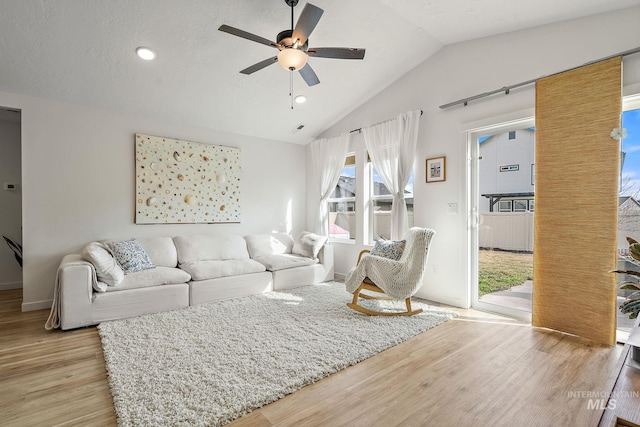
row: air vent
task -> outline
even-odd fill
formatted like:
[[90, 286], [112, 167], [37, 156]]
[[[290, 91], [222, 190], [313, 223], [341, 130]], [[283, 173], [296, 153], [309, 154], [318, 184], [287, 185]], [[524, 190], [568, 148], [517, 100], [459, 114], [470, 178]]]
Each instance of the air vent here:
[[291, 133], [289, 134], [294, 134], [298, 132], [304, 128], [305, 126], [304, 124], [300, 124], [289, 132]]

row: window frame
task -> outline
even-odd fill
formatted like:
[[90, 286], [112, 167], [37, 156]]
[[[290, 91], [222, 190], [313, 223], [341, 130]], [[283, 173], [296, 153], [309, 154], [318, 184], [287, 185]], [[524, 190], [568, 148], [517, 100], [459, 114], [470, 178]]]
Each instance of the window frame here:
[[[346, 155], [342, 171], [346, 167], [354, 167], [354, 195], [349, 197], [331, 197], [327, 199], [326, 206], [328, 214], [327, 217], [327, 227], [329, 241], [335, 242], [354, 243], [357, 235], [356, 226], [353, 230], [349, 230], [349, 238], [338, 237], [330, 234], [331, 220], [331, 212], [337, 212], [352, 213], [357, 222], [358, 209], [357, 208], [357, 192], [358, 170], [356, 162], [356, 153], [351, 152]], [[331, 204], [339, 204], [344, 203], [353, 206], [353, 210], [339, 211], [337, 210], [331, 211]]]

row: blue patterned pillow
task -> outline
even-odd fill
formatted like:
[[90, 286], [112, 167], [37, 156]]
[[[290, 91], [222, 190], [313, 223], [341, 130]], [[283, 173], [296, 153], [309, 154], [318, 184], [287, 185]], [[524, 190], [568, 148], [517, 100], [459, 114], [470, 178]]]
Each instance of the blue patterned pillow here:
[[370, 254], [395, 260], [399, 260], [401, 257], [405, 247], [406, 240], [398, 241], [393, 241], [382, 239], [376, 241], [375, 245]]
[[150, 269], [155, 267], [150, 260], [147, 253], [135, 239], [130, 240], [106, 243], [108, 247], [125, 274]]

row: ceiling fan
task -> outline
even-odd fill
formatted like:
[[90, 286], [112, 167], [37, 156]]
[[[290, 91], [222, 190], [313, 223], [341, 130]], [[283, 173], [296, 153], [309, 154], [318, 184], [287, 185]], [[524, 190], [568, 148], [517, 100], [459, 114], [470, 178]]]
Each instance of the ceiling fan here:
[[219, 30], [233, 35], [259, 43], [278, 49], [280, 52], [275, 56], [259, 62], [240, 71], [240, 73], [249, 75], [277, 62], [284, 68], [291, 71], [298, 71], [308, 86], [313, 86], [320, 82], [314, 71], [307, 62], [307, 56], [313, 57], [341, 59], [364, 59], [365, 49], [361, 48], [343, 48], [339, 47], [309, 48], [309, 36], [316, 26], [324, 11], [320, 8], [309, 3], [306, 4], [294, 28], [294, 8], [299, 0], [284, 0], [291, 8], [291, 29], [281, 31], [277, 36], [275, 42], [262, 37], [227, 25], [220, 25]]

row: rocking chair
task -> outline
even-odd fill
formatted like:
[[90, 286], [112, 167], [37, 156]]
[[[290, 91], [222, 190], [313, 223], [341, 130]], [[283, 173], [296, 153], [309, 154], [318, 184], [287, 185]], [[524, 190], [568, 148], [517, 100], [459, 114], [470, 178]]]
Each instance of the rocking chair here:
[[[411, 297], [421, 288], [431, 240], [436, 231], [430, 229], [414, 227], [409, 230], [405, 238], [406, 242], [404, 251], [398, 260], [368, 254], [368, 250], [361, 251], [358, 257], [357, 265], [348, 272], [345, 281], [347, 291], [353, 294], [353, 301], [346, 305], [355, 310], [368, 315], [397, 316], [408, 316], [420, 313], [423, 309], [411, 310]], [[382, 300], [405, 300], [406, 311], [394, 312], [386, 312], [373, 310], [358, 304], [358, 298]], [[366, 294], [361, 291], [370, 291], [384, 296]]]

